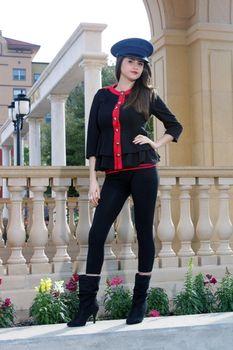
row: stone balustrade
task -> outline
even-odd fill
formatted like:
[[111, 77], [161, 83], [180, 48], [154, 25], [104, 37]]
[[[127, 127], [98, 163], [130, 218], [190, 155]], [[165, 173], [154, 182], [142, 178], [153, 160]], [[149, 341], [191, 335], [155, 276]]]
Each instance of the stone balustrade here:
[[[1, 198], [0, 203], [0, 273], [6, 279], [28, 278], [32, 276], [59, 275], [71, 275], [73, 271], [84, 272], [87, 251], [88, 233], [92, 220], [94, 209], [89, 207], [88, 196], [88, 167], [1, 167], [0, 172], [0, 183], [6, 183], [10, 194], [10, 198]], [[160, 185], [154, 223], [154, 234], [156, 246], [156, 252], [154, 270], [163, 283], [170, 283], [182, 270], [182, 278], [187, 267], [188, 260], [192, 258], [195, 267], [216, 271], [219, 267], [233, 269], [233, 230], [232, 226], [233, 214], [232, 207], [233, 171], [231, 167], [208, 168], [192, 167], [160, 167]], [[124, 274], [131, 271], [132, 275], [137, 268], [137, 245], [133, 217], [133, 204], [130, 197], [126, 202], [119, 216], [110, 231], [105, 248], [105, 260], [103, 272], [107, 274]], [[75, 197], [69, 197], [69, 190], [72, 186], [79, 195]], [[103, 174], [99, 174], [100, 186], [103, 181]], [[173, 275], [163, 272], [173, 270]]]

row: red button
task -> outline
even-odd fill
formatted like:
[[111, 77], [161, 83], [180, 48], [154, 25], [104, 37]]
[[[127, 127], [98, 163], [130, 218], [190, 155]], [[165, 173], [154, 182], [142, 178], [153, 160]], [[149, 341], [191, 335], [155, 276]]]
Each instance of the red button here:
[[113, 120], [116, 121], [117, 119], [118, 118], [114, 117]]
[[117, 157], [120, 157], [120, 153], [117, 153]]
[[119, 130], [120, 129], [116, 128], [115, 131], [118, 132]]
[[121, 143], [117, 142], [116, 141], [116, 145], [119, 145]]

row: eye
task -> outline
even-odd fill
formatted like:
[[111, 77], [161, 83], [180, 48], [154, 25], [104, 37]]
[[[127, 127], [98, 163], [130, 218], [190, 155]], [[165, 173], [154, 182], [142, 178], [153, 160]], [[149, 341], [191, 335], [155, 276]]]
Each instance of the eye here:
[[139, 61], [138, 64], [140, 66], [144, 66], [144, 62], [143, 61]]

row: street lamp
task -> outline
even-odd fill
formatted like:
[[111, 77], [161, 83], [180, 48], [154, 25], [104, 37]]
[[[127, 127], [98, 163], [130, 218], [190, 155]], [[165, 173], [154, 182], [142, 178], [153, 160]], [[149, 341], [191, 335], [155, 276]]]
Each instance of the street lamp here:
[[21, 159], [20, 161], [21, 151], [20, 143], [21, 139], [21, 131], [23, 127], [23, 121], [24, 117], [30, 113], [30, 99], [25, 97], [27, 96], [21, 92], [8, 107], [8, 113], [13, 123], [14, 127], [14, 132], [16, 133], [16, 137], [17, 143], [16, 141], [17, 155], [17, 165], [21, 165]]

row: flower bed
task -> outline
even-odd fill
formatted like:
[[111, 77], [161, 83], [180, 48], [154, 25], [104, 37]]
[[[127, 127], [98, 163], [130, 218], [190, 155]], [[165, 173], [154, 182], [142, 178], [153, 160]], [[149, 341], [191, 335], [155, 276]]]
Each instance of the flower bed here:
[[[164, 289], [157, 287], [151, 287], [148, 292], [146, 317], [154, 317], [174, 315], [182, 315], [233, 311], [233, 277], [226, 268], [225, 274], [219, 283], [215, 277], [210, 274], [203, 275], [201, 272], [194, 277], [192, 260], [189, 261], [183, 289], [170, 302]], [[37, 292], [30, 309], [30, 319], [19, 324], [14, 324], [15, 309], [9, 298], [2, 300], [0, 297], [0, 327], [11, 327], [17, 325], [53, 324], [67, 322], [72, 319], [78, 308], [79, 301], [78, 296], [78, 284], [79, 276], [74, 273], [66, 284], [62, 281], [55, 281], [53, 284], [51, 279], [47, 277], [41, 280], [39, 286], [35, 288]], [[104, 310], [104, 314], [98, 319], [119, 319], [126, 318], [131, 306], [132, 298], [132, 292], [124, 283], [123, 279], [119, 276], [116, 276], [111, 279], [107, 279], [103, 302]], [[2, 280], [0, 278], [0, 285]]]

